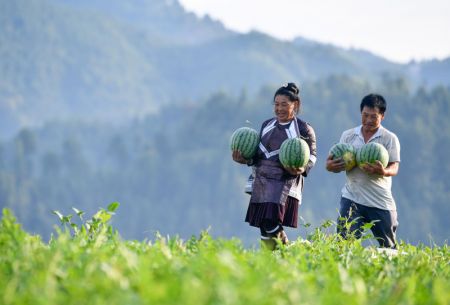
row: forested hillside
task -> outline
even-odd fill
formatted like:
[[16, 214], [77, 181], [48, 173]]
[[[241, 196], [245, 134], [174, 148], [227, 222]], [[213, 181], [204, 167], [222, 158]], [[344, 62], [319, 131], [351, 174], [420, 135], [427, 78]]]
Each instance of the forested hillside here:
[[[115, 224], [125, 237], [140, 238], [152, 237], [156, 231], [166, 234], [187, 237], [209, 227], [212, 235], [225, 237], [236, 236], [247, 242], [253, 241], [258, 233], [243, 223], [248, 196], [243, 193], [244, 182], [250, 169], [232, 162], [228, 139], [235, 129], [244, 125], [258, 129], [263, 120], [272, 116], [271, 100], [276, 86], [261, 87], [257, 94], [248, 94], [245, 90], [236, 95], [218, 92], [199, 103], [178, 103], [166, 106], [160, 112], [118, 125], [105, 123], [57, 122], [49, 123], [38, 129], [24, 129], [11, 140], [0, 142], [0, 201], [2, 206], [11, 208], [25, 228], [48, 237], [54, 223], [49, 215], [54, 210], [70, 213], [72, 207], [91, 212], [108, 202], [118, 201], [122, 204], [121, 215]], [[306, 180], [304, 200], [299, 212], [305, 223], [319, 224], [328, 219], [336, 220], [339, 193], [344, 181], [344, 175], [325, 172], [324, 163], [329, 147], [338, 141], [341, 132], [360, 123], [359, 102], [364, 95], [370, 92], [381, 92], [389, 103], [384, 125], [398, 134], [400, 140], [402, 160], [399, 175], [393, 179], [393, 190], [398, 206], [400, 226], [399, 237], [408, 242], [443, 243], [448, 237], [447, 217], [450, 213], [448, 202], [450, 195], [450, 166], [443, 162], [450, 147], [450, 127], [449, 123], [450, 87], [441, 87], [412, 91], [403, 79], [386, 79], [382, 85], [375, 87], [365, 81], [342, 76], [326, 78], [320, 81], [302, 83], [301, 95], [304, 107], [301, 116], [315, 128], [318, 140], [318, 162]], [[290, 234], [306, 234], [305, 227]]]
[[222, 24], [207, 17], [200, 18], [188, 12], [176, 1], [157, 0], [149, 1], [116, 1], [2, 0], [0, 4], [0, 118], [0, 138], [10, 137], [22, 127], [32, 127], [50, 120], [67, 118], [122, 123], [133, 117], [157, 112], [161, 106], [176, 103], [197, 103], [219, 90], [233, 96], [245, 89], [250, 94], [256, 94], [261, 86], [278, 84], [289, 80], [314, 81], [334, 75], [345, 75], [366, 80], [375, 86], [380, 85], [385, 77], [403, 77], [414, 88], [450, 84], [449, 60], [411, 63], [406, 65], [393, 63], [366, 51], [344, 49], [299, 38], [293, 41], [282, 41], [258, 32], [239, 34], [225, 29]]

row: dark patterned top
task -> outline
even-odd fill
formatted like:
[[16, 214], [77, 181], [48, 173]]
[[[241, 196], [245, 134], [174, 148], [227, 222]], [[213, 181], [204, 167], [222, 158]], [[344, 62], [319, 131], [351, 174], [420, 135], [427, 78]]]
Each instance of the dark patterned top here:
[[[306, 177], [316, 161], [316, 140], [314, 131], [312, 127], [301, 119], [297, 118], [286, 124], [280, 124], [275, 118], [271, 118], [263, 123], [260, 132], [260, 142], [257, 152], [252, 161], [255, 169], [255, 178], [252, 182], [253, 189], [251, 202], [274, 202], [284, 204], [288, 195], [301, 201], [301, 193], [303, 185], [303, 177]], [[293, 138], [301, 136], [308, 144], [310, 149], [310, 158], [302, 176], [293, 176], [284, 169], [279, 160], [279, 150], [283, 141], [289, 138]]]
[[[279, 162], [278, 151], [284, 140], [293, 137], [297, 137], [297, 128], [294, 123], [294, 120], [287, 124], [280, 124], [274, 117], [263, 122], [260, 132], [261, 143], [266, 149], [259, 147], [256, 154], [253, 159], [253, 164], [257, 164], [259, 160], [269, 160]], [[309, 172], [316, 162], [316, 157], [317, 153], [316, 148], [316, 138], [314, 130], [308, 123], [296, 117], [298, 129], [300, 137], [308, 143], [310, 150], [310, 158], [306, 166], [304, 176], [306, 177]]]

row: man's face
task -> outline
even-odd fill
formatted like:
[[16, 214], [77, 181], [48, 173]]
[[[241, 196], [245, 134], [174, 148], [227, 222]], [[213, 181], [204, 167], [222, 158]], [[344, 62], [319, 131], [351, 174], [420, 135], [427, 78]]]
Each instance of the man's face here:
[[381, 126], [381, 122], [384, 118], [384, 114], [383, 113], [382, 115], [377, 107], [373, 108], [372, 108], [365, 106], [364, 107], [361, 112], [362, 125], [363, 131], [368, 132], [375, 132]]

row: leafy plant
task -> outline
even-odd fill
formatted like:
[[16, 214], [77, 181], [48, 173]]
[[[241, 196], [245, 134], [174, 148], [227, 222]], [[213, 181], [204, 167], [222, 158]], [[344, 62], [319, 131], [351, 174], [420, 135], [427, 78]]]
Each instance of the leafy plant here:
[[[60, 214], [59, 220], [68, 230], [60, 231], [48, 244], [24, 231], [9, 210], [4, 210], [0, 229], [0, 303], [5, 305], [26, 304], [50, 305], [57, 304], [174, 304], [192, 305], [207, 304], [224, 305], [281, 304], [340, 305], [418, 304], [447, 305], [450, 300], [450, 253], [447, 245], [430, 247], [422, 245], [415, 246], [401, 242], [398, 251], [391, 253], [372, 247], [363, 247], [360, 240], [343, 240], [338, 234], [326, 232], [332, 227], [333, 222], [327, 221], [312, 230], [307, 242], [298, 240], [273, 252], [244, 247], [238, 239], [214, 239], [207, 230], [185, 241], [177, 237], [156, 235], [152, 241], [123, 240], [114, 235], [108, 237], [109, 220], [119, 204], [114, 204], [95, 213], [93, 217], [77, 227], [78, 231], [73, 231], [73, 218]], [[73, 210], [80, 219], [84, 219], [83, 213]]]
[[72, 208], [81, 221], [81, 224], [78, 224], [72, 221], [72, 214], [64, 215], [56, 210], [52, 211], [59, 219], [62, 226], [71, 230], [74, 236], [88, 236], [90, 239], [99, 234], [99, 232], [106, 231], [111, 237], [114, 233], [114, 229], [109, 224], [110, 219], [115, 213], [115, 212], [120, 205], [118, 202], [113, 202], [105, 209], [102, 208], [93, 215], [91, 219], [84, 221], [83, 217], [84, 213], [76, 208]]

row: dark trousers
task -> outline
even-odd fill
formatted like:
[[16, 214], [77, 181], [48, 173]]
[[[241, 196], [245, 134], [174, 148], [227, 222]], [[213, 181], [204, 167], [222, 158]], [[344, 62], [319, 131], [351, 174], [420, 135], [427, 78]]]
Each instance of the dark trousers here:
[[373, 234], [379, 243], [381, 247], [390, 248], [396, 248], [396, 231], [398, 226], [397, 215], [396, 211], [385, 210], [377, 208], [365, 206], [354, 202], [346, 198], [341, 197], [339, 214], [337, 230], [338, 233], [346, 239], [349, 233], [353, 234], [356, 238], [360, 238], [363, 232], [363, 226], [367, 223], [374, 222], [374, 225], [370, 228]]
[[267, 219], [264, 219], [261, 223], [260, 227], [261, 237], [263, 239], [276, 237], [279, 232], [283, 230], [283, 226], [275, 221]]

